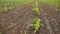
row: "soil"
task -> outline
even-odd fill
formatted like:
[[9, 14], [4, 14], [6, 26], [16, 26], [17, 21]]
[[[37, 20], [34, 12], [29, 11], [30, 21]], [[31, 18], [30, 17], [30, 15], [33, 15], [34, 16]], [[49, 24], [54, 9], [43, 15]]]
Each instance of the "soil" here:
[[34, 31], [35, 30], [31, 27], [25, 27], [29, 24], [32, 23], [33, 19], [34, 18], [38, 17], [39, 18], [42, 20], [41, 25], [41, 26], [38, 32], [34, 33], [36, 34], [60, 34], [60, 10], [56, 9], [56, 7], [52, 5], [47, 4], [39, 2], [39, 7], [41, 15], [39, 15], [39, 16], [34, 13], [32, 9], [34, 8], [34, 2], [32, 3], [30, 3], [21, 7], [18, 8], [12, 11], [6, 12], [8, 13], [0, 12], [0, 30], [2, 33], [3, 34], [25, 34], [26, 31], [26, 34], [35, 34], [33, 33]]

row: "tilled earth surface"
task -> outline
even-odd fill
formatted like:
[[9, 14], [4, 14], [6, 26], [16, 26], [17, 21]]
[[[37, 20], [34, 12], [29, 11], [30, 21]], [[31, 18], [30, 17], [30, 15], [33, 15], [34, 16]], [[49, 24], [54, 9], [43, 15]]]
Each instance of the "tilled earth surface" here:
[[2, 33], [3, 34], [25, 34], [26, 31], [26, 34], [35, 34], [33, 33], [34, 29], [32, 28], [25, 27], [29, 24], [32, 23], [33, 19], [34, 18], [38, 17], [39, 18], [42, 20], [41, 25], [41, 26], [38, 32], [34, 33], [37, 34], [60, 34], [60, 10], [56, 9], [55, 7], [48, 4], [43, 3], [39, 3], [39, 7], [41, 15], [39, 16], [34, 13], [32, 9], [34, 8], [34, 3], [29, 3], [31, 4], [28, 4], [24, 6], [18, 8], [13, 11], [8, 12], [6, 13], [0, 12], [0, 30]]

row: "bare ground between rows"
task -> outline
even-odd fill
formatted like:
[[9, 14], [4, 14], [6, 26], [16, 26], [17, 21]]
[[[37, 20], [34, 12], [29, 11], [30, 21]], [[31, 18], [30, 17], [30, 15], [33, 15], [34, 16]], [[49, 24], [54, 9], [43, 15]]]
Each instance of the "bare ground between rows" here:
[[24, 6], [23, 6], [20, 8], [10, 12], [5, 13], [1, 12], [0, 15], [0, 22], [1, 26], [0, 29], [1, 29], [0, 32], [1, 30], [3, 34], [24, 34], [25, 28], [26, 28], [26, 24], [30, 23], [32, 21], [33, 17], [32, 12], [33, 4], [32, 3]]
[[20, 8], [16, 10], [6, 13], [0, 13], [0, 23], [1, 27], [0, 25], [0, 31], [4, 34], [25, 34], [23, 33], [27, 32], [27, 34], [33, 34], [33, 28], [28, 29], [26, 26], [27, 24], [32, 23], [32, 21], [34, 17], [38, 17], [42, 19], [41, 27], [37, 33], [35, 34], [60, 34], [60, 28], [59, 30], [60, 26], [59, 28], [60, 24], [59, 26], [60, 19], [59, 14], [60, 16], [59, 11], [60, 10], [57, 11], [55, 10], [56, 8], [50, 5], [42, 3], [39, 3], [40, 11], [41, 11], [41, 15], [39, 16], [33, 13], [32, 8], [33, 10], [34, 4], [35, 3], [33, 3], [23, 6]]
[[54, 6], [48, 4], [42, 3], [39, 2], [39, 5], [43, 19], [44, 21], [45, 19], [46, 30], [47, 28], [46, 32], [48, 33], [45, 34], [60, 34], [60, 24], [59, 26], [60, 22], [60, 10], [58, 9]]

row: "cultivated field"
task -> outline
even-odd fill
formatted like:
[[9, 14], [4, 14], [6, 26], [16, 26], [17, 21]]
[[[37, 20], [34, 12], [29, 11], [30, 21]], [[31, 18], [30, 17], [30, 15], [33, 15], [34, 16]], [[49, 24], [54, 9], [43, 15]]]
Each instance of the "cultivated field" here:
[[12, 0], [14, 1], [10, 0], [7, 1], [7, 0], [2, 1], [4, 0], [0, 0], [0, 34], [60, 34], [60, 1], [58, 0], [38, 0], [40, 1], [34, 0]]

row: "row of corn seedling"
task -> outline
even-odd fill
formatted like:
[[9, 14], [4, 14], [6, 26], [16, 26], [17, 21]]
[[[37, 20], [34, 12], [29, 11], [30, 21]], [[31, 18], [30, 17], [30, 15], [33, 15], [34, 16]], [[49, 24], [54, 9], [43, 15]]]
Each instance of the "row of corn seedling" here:
[[[39, 18], [34, 18], [33, 20], [33, 24], [29, 24], [28, 27], [30, 26], [34, 27], [34, 33], [38, 32], [41, 25], [40, 26], [41, 22], [41, 19]], [[34, 6], [33, 10], [37, 15], [40, 15], [40, 13], [38, 5], [38, 0], [36, 0], [35, 4], [35, 8]]]

